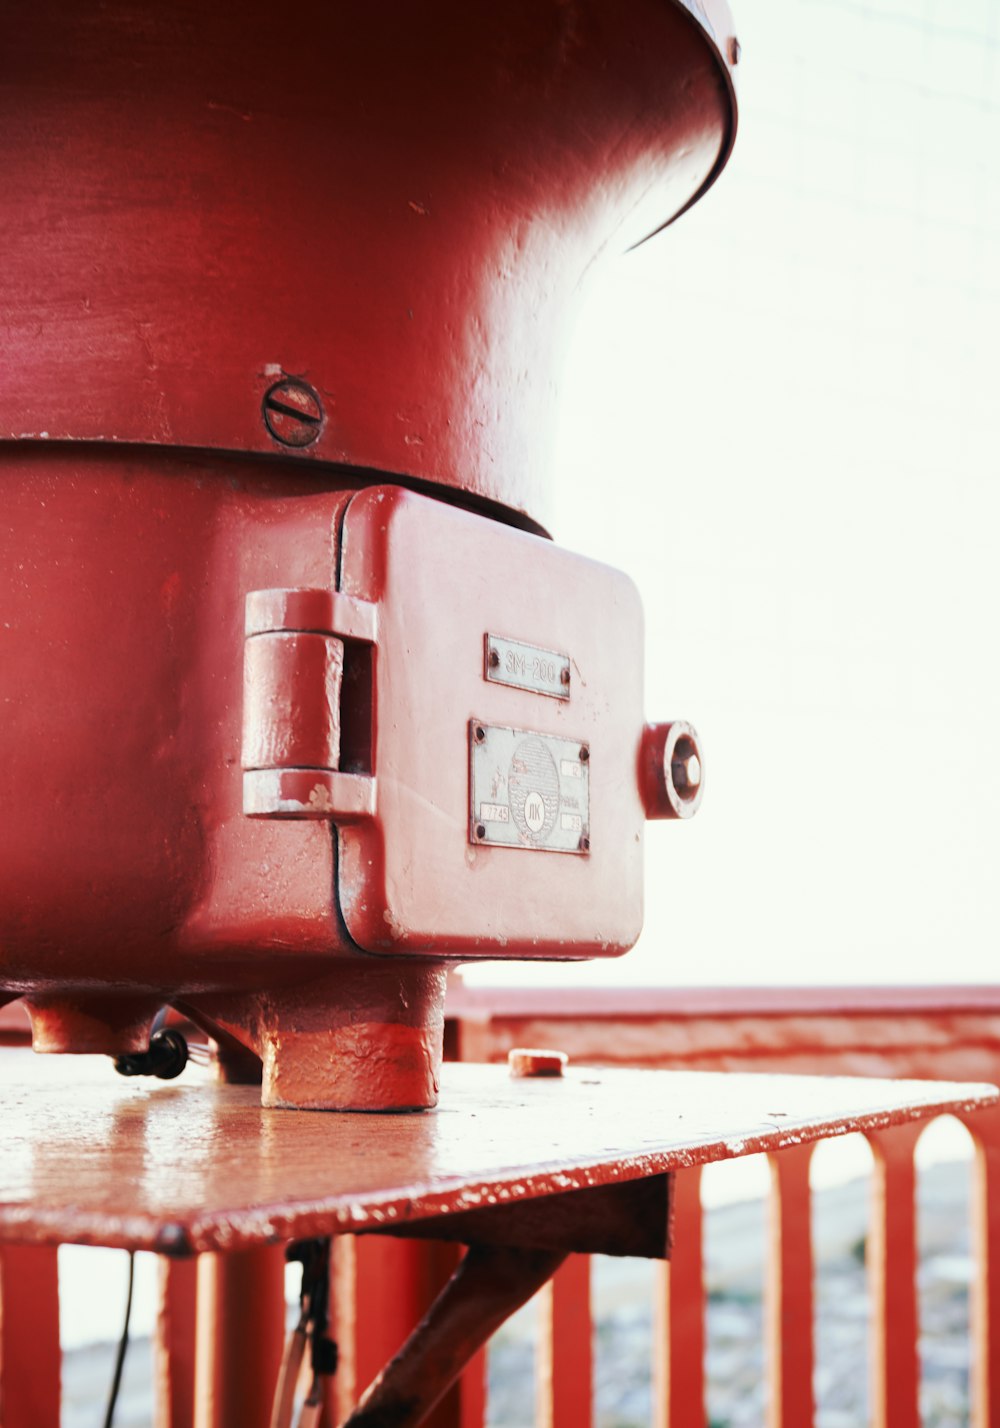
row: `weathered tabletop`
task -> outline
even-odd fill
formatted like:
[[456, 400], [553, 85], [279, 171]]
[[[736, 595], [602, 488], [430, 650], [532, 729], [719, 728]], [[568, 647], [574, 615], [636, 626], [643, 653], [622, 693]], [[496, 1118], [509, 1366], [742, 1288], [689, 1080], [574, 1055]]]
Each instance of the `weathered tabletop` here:
[[37, 1075], [28, 1052], [0, 1063], [0, 1240], [41, 1243], [74, 1242], [188, 1254], [381, 1226], [638, 1177], [946, 1112], [969, 1111], [999, 1099], [994, 1087], [951, 1083], [735, 1074], [569, 1068], [563, 1079], [512, 1081], [503, 1066], [446, 1065], [438, 1110], [419, 1114], [381, 1115], [261, 1110], [257, 1088], [223, 1087], [188, 1077], [168, 1084], [120, 1080], [104, 1060], [62, 1058]]

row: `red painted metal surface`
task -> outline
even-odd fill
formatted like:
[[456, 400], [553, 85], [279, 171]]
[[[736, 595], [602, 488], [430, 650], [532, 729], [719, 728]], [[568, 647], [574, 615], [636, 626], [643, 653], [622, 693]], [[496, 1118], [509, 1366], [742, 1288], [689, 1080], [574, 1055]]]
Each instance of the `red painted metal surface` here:
[[973, 1137], [976, 1149], [976, 1172], [973, 1183], [974, 1194], [972, 1246], [975, 1259], [975, 1275], [972, 1286], [973, 1336], [972, 1356], [973, 1406], [973, 1428], [1000, 1428], [1000, 1111], [988, 1110], [961, 1118]]
[[5, 1428], [60, 1428], [60, 1359], [57, 1249], [8, 1243], [0, 1245], [0, 1423]]
[[[292, 44], [274, 44], [272, 8], [258, 1], [205, 8], [188, 0], [44, 0], [21, 18], [0, 59], [0, 109], [5, 131], [0, 432], [4, 495], [0, 548], [6, 753], [0, 785], [0, 1003], [24, 996], [37, 1050], [142, 1054], [157, 1010], [169, 1003], [219, 1037], [227, 1077], [262, 1081], [265, 1105], [386, 1110], [433, 1106], [441, 1055], [443, 956], [613, 956], [633, 943], [641, 923], [641, 623], [629, 583], [515, 529], [540, 530], [559, 361], [587, 272], [670, 221], [715, 181], [735, 132], [733, 24], [723, 0], [484, 4], [437, 0], [431, 12], [393, 3], [377, 12], [305, 0]], [[573, 857], [516, 860], [480, 834], [469, 744], [478, 717], [539, 737], [562, 733], [594, 755], [591, 806], [563, 814]], [[546, 699], [491, 679], [480, 657], [489, 631], [568, 654], [573, 698]], [[328, 629], [292, 595], [272, 625], [248, 593], [299, 589], [329, 611]], [[358, 952], [429, 957], [422, 971], [368, 964]], [[387, 474], [478, 513], [381, 488]]]
[[704, 755], [698, 735], [691, 725], [682, 720], [666, 724], [649, 725], [643, 732], [639, 756], [640, 786], [646, 814], [649, 818], [690, 818], [698, 811], [704, 794]]
[[700, 1198], [701, 1166], [694, 1166], [678, 1172], [673, 1183], [673, 1250], [670, 1262], [663, 1266], [658, 1277], [655, 1307], [653, 1368], [655, 1428], [700, 1428], [705, 1421], [705, 1295], [703, 1271], [703, 1224]]
[[243, 765], [245, 769], [294, 768], [337, 770], [340, 760], [340, 712], [344, 651], [343, 641], [309, 630], [300, 632], [268, 632], [247, 641], [244, 666]]
[[[413, 1242], [343, 1236], [333, 1241], [333, 1332], [340, 1348], [340, 1366], [331, 1386], [331, 1421], [339, 1423], [347, 1417], [365, 1388], [400, 1347], [456, 1267], [462, 1252], [458, 1246], [433, 1242]], [[485, 1355], [479, 1354], [428, 1417], [427, 1428], [483, 1428], [485, 1403]]]
[[[339, 886], [343, 919], [357, 945], [375, 953], [433, 952], [462, 957], [592, 957], [618, 954], [633, 945], [642, 924], [642, 812], [636, 763], [643, 724], [642, 617], [638, 594], [627, 576], [529, 536], [397, 490], [375, 489], [357, 495], [345, 514], [341, 563], [341, 592], [378, 607], [374, 683], [375, 817], [354, 821], [340, 832]], [[589, 750], [590, 792], [588, 856], [544, 853], [473, 843], [469, 831], [469, 731], [472, 721], [555, 736]], [[484, 633], [497, 632], [571, 655], [571, 697], [558, 700], [483, 678]]]
[[[444, 1108], [432, 1116], [273, 1115], [250, 1087], [170, 1084], [152, 1087], [114, 1079], [112, 1070], [97, 1063], [94, 1071], [7, 1085], [0, 1131], [0, 1239], [49, 1244], [66, 1240], [183, 1254], [236, 1250], [283, 1240], [390, 1226], [594, 1186], [653, 1176], [710, 1161], [798, 1145], [802, 1141], [922, 1120], [933, 1114], [985, 1108], [998, 1100], [995, 1087], [963, 1084], [568, 1068], [563, 1079], [514, 1080], [498, 1067], [445, 1064], [443, 1071]], [[96, 1140], [91, 1127], [99, 1114], [109, 1122], [106, 1138]]]
[[398, 1227], [391, 1222], [369, 1233], [448, 1242], [534, 1249], [559, 1249], [566, 1253], [648, 1258], [661, 1261], [670, 1255], [671, 1175], [663, 1174], [637, 1179], [617, 1180], [562, 1192], [554, 1201], [551, 1197], [502, 1199], [471, 1210], [457, 1211], [425, 1221], [408, 1220]]
[[921, 1421], [919, 1406], [918, 1312], [916, 1278], [916, 1176], [913, 1155], [920, 1132], [914, 1125], [867, 1134], [874, 1154], [874, 1215], [866, 1258], [869, 1263], [875, 1327], [872, 1362], [872, 1405], [875, 1428], [918, 1428]]
[[328, 492], [316, 474], [288, 475], [262, 466], [84, 446], [48, 449], [23, 443], [5, 453], [0, 555], [6, 612], [3, 671], [10, 751], [2, 771], [4, 818], [0, 827], [0, 983], [7, 995], [30, 994], [40, 1048], [113, 1051], [145, 1048], [149, 1021], [169, 989], [191, 993], [223, 987], [278, 985], [316, 973], [317, 957], [346, 949], [333, 898], [333, 851], [325, 829], [254, 822], [243, 817], [239, 754], [242, 711], [244, 596], [248, 585], [329, 581], [334, 523], [350, 492]]
[[[588, 1045], [603, 1043], [606, 1058], [621, 1056], [623, 1041], [635, 1056], [681, 1064], [711, 1057], [736, 1066], [780, 1070], [812, 1044], [814, 1067], [832, 1074], [870, 1064], [908, 1074], [1000, 1078], [1000, 992], [995, 988], [927, 988], [887, 989], [731, 989], [706, 991], [583, 989], [562, 993], [494, 991], [495, 1016], [486, 1022], [486, 993], [472, 997], [480, 1029], [502, 1044], [513, 1006], [522, 1024], [536, 1001], [538, 1012], [552, 1019], [551, 998], [560, 994], [567, 1005], [558, 1045], [573, 1045], [575, 1029]], [[397, 1348], [454, 1262], [456, 1247], [428, 1243], [344, 1238], [336, 1240], [336, 1255], [356, 1261], [358, 1270], [340, 1281], [337, 1333], [345, 1355], [337, 1380], [341, 1418], [348, 1412], [361, 1388]], [[705, 1293], [701, 1259], [701, 1215], [697, 1167], [676, 1175], [674, 1259], [662, 1268], [658, 1302], [661, 1319], [653, 1354], [659, 1387], [655, 1423], [663, 1428], [704, 1424], [703, 1350]], [[1000, 1245], [996, 1167], [1000, 1159], [1000, 1116], [991, 1108], [961, 1114], [977, 1145], [974, 1185], [976, 1194], [972, 1424], [977, 1428], [998, 1428], [1000, 1413], [996, 1390]], [[449, 1416], [434, 1421], [434, 1428], [484, 1428], [484, 1371], [481, 1360], [456, 1393]], [[23, 1394], [34, 1360], [0, 1361], [0, 1380], [8, 1394]], [[566, 1362], [581, 1331], [576, 1322], [552, 1351], [557, 1361]], [[803, 1322], [787, 1347], [791, 1357], [807, 1351], [808, 1328]], [[356, 1382], [349, 1370], [353, 1343], [369, 1355]], [[55, 1346], [55, 1278], [51, 1280], [50, 1344]], [[21, 1281], [3, 1281], [8, 1303], [22, 1292]], [[450, 1042], [459, 1046], [471, 1027], [453, 1025]], [[872, 1330], [898, 1340], [900, 1327], [891, 1323], [883, 1332], [876, 1321]], [[574, 1421], [559, 1418], [549, 1406], [555, 1428], [576, 1428]], [[62, 1078], [65, 1067], [32, 1068]], [[423, 1285], [422, 1297], [409, 1298], [409, 1285]], [[891, 1318], [897, 1301], [892, 1295], [883, 1303]], [[907, 1352], [905, 1360], [916, 1374], [917, 1354]], [[899, 1386], [904, 1398], [914, 1391], [904, 1377]], [[442, 1253], [448, 1262], [433, 1269]]]
[[161, 1258], [158, 1262], [158, 1302], [154, 1345], [155, 1403], [154, 1428], [194, 1428], [198, 1262], [193, 1259], [186, 1260]]
[[[311, 43], [274, 47], [271, 9], [115, 0], [96, 14], [80, 0], [43, 0], [18, 26], [0, 64], [0, 105], [8, 140], [3, 211], [5, 356], [0, 405], [5, 502], [0, 554], [7, 748], [0, 872], [0, 1001], [24, 995], [38, 1051], [143, 1052], [155, 1012], [166, 1001], [225, 1036], [228, 1075], [256, 1075], [231, 1049], [239, 1043], [260, 1058], [266, 1105], [395, 1109], [433, 1105], [440, 1057], [441, 973], [346, 969], [345, 954], [612, 956], [633, 943], [641, 922], [641, 827], [644, 807], [670, 803], [670, 781], [642, 799], [640, 611], [628, 582], [499, 522], [539, 529], [545, 518], [541, 489], [563, 335], [594, 259], [639, 241], [695, 201], [726, 163], [735, 127], [732, 24], [723, 0], [491, 6], [440, 0], [431, 17], [396, 4], [377, 16], [308, 1], [295, 22]], [[574, 857], [518, 860], [480, 835], [465, 744], [478, 717], [539, 737], [563, 734], [593, 756], [590, 807], [566, 814]], [[566, 704], [491, 680], [478, 655], [490, 629], [566, 652], [575, 674]], [[237, 631], [246, 594], [302, 586], [329, 603], [332, 628], [251, 626], [245, 652]], [[348, 499], [387, 473], [474, 508], [476, 516], [382, 488]], [[339, 827], [289, 825], [302, 814]], [[238, 796], [240, 727], [246, 796]]]
[[[427, 1240], [418, 1242], [342, 1236], [332, 1241], [332, 1286], [331, 1331], [340, 1349], [337, 1373], [329, 1382], [325, 1423], [340, 1423], [352, 1412], [366, 1385], [370, 1384], [397, 1351], [451, 1277], [464, 1252], [459, 1246]], [[455, 1383], [424, 1419], [425, 1428], [483, 1428], [486, 1417], [486, 1354], [484, 1349], [475, 1354]]]
[[[263, 1058], [267, 1104], [403, 1107], [434, 1104], [440, 1047], [442, 973], [430, 965], [420, 972], [341, 960], [355, 950], [492, 955], [594, 955], [621, 951], [636, 938], [641, 914], [641, 807], [633, 764], [642, 720], [640, 616], [627, 580], [533, 538], [399, 491], [285, 494], [287, 487], [247, 467], [238, 478], [165, 457], [158, 473], [124, 453], [116, 461], [85, 455], [8, 463], [9, 569], [17, 568], [18, 514], [58, 499], [65, 517], [50, 565], [17, 575], [6, 671], [19, 692], [12, 733], [22, 752], [6, 766], [1, 973], [8, 994], [28, 993], [37, 1050], [142, 1050], [157, 1006], [171, 1000], [211, 1028], [228, 1030]], [[376, 637], [368, 734], [355, 711], [344, 754], [371, 762], [367, 773], [331, 772], [334, 787], [365, 785], [367, 814], [341, 829], [338, 876], [329, 833], [317, 823], [246, 818], [237, 763], [242, 710], [243, 592], [276, 574], [311, 582], [350, 644]], [[536, 857], [468, 844], [467, 726], [474, 716], [578, 737], [592, 748], [591, 854], [587, 857]], [[310, 784], [339, 761], [340, 728], [333, 707], [340, 643], [313, 632], [272, 638], [255, 627], [246, 648], [268, 654], [251, 662], [245, 758], [315, 766], [292, 772]], [[560, 636], [574, 652], [581, 689], [564, 704], [482, 679], [482, 630], [506, 619], [542, 641]], [[113, 639], [90, 651], [91, 630], [120, 589], [131, 592]], [[346, 504], [345, 603], [331, 593], [339, 518]], [[571, 599], [569, 612], [547, 612], [544, 591], [554, 583]], [[490, 586], [485, 569], [497, 558], [516, 588]], [[58, 592], [66, 609], [58, 628], [48, 626], [43, 608]], [[94, 523], [109, 531], [99, 551], [80, 535]], [[47, 680], [53, 702], [40, 711], [30, 693]], [[275, 733], [275, 709], [292, 711], [292, 730]], [[614, 664], [624, 645], [633, 651], [621, 675]], [[151, 762], [151, 777], [135, 777], [136, 760]], [[428, 553], [426, 565], [408, 559], [413, 547]], [[337, 819], [327, 800], [311, 811]]]
[[[435, 1104], [442, 1039], [443, 956], [613, 956], [633, 944], [641, 924], [641, 689], [641, 611], [628, 581], [527, 534], [547, 520], [543, 489], [559, 362], [585, 277], [599, 258], [640, 242], [695, 201], [723, 168], [735, 135], [735, 41], [725, 0], [543, 1], [365, 10], [304, 0], [293, 44], [273, 44], [273, 11], [260, 0], [205, 9], [189, 0], [44, 0], [21, 18], [0, 59], [0, 109], [5, 131], [0, 426], [4, 505], [0, 549], [6, 754], [0, 785], [0, 1002], [24, 997], [36, 1050], [143, 1054], [157, 1010], [168, 1003], [218, 1037], [228, 1079], [262, 1080], [266, 1106], [396, 1110]], [[477, 719], [526, 738], [510, 758], [524, 799], [540, 800], [528, 745], [558, 780], [554, 737], [569, 741], [589, 803], [563, 789], [516, 847], [542, 848], [558, 826], [562, 858], [512, 857], [486, 830], [518, 822], [518, 803], [476, 790], [473, 739]], [[560, 655], [565, 679], [546, 699], [482, 668], [489, 634]], [[366, 962], [362, 953], [427, 958], [421, 969]], [[387, 474], [470, 510], [383, 485]]]
[[996, 986], [886, 987], [736, 987], [714, 988], [626, 987], [473, 988], [455, 979], [449, 984], [449, 1009], [463, 1060], [504, 1061], [511, 1046], [532, 1045], [561, 1047], [577, 1063], [807, 1074], [936, 1077], [945, 1074], [996, 1082], [1000, 1065], [1000, 990]]
[[512, 1312], [528, 1301], [549, 1279], [565, 1258], [565, 1251], [472, 1245], [426, 1314], [391, 1361], [377, 1375], [346, 1420], [343, 1428], [385, 1428], [389, 1425], [421, 1424], [468, 1363]]
[[512, 1048], [508, 1054], [508, 1066], [512, 1077], [516, 1079], [543, 1076], [562, 1076], [569, 1059], [562, 1051], [523, 1047]]
[[[25, 994], [38, 1051], [142, 1051], [157, 1007], [167, 1002], [261, 1057], [265, 1105], [398, 1110], [435, 1104], [441, 1049], [444, 973], [435, 958], [609, 956], [634, 943], [642, 917], [642, 619], [636, 592], [626, 577], [529, 535], [397, 488], [325, 491], [313, 476], [291, 486], [249, 464], [233, 467], [85, 451], [7, 463], [7, 569], [14, 574], [5, 676], [14, 680], [13, 757], [5, 767], [0, 963], [3, 995]], [[588, 837], [563, 855], [479, 843], [470, 831], [470, 744], [478, 726], [524, 731], [587, 758], [588, 801], [574, 817]], [[552, 698], [485, 677], [483, 633], [499, 629], [570, 655], [566, 697]], [[63, 514], [44, 563], [26, 570], [16, 557], [25, 521], [52, 501]], [[358, 958], [358, 951], [421, 957], [420, 966]], [[57, 595], [64, 611], [56, 627], [46, 613]], [[93, 525], [107, 531], [99, 547], [84, 538]]]
[[284, 1344], [284, 1283], [285, 1255], [280, 1244], [204, 1256], [198, 1263], [198, 1320], [201, 1337], [198, 1345], [194, 1428], [267, 1428]]
[[590, 1256], [575, 1253], [566, 1259], [540, 1297], [540, 1323], [536, 1364], [536, 1428], [558, 1428], [564, 1424], [573, 1424], [580, 1428], [591, 1428], [593, 1417], [593, 1338], [590, 1308]]
[[768, 1296], [768, 1364], [770, 1377], [769, 1428], [799, 1428], [813, 1421], [813, 1259], [812, 1255], [809, 1174], [813, 1145], [807, 1144], [768, 1158], [772, 1177], [770, 1245], [772, 1259], [767, 1280]]
[[249, 1046], [262, 1058], [262, 1104], [271, 1107], [384, 1111], [420, 1109], [436, 1105], [442, 1052], [445, 973], [441, 965], [424, 959], [407, 965], [400, 960], [365, 961], [358, 956], [332, 963], [333, 970], [292, 987], [201, 996], [191, 1002], [191, 1016]]
[[[1000, 991], [995, 986], [712, 988], [469, 989], [454, 981], [448, 1000], [456, 1019], [450, 1038], [467, 1057], [503, 1060], [509, 1047], [527, 1040], [564, 1046], [577, 1061], [765, 1072], [936, 1077], [953, 1074], [1000, 1081]], [[892, 1165], [876, 1174], [869, 1239], [877, 1267], [869, 1356], [876, 1376], [879, 1422], [894, 1412], [912, 1416], [919, 1389], [913, 1231], [913, 1152], [918, 1129], [905, 1127], [877, 1138], [892, 1147]], [[656, 1424], [661, 1428], [692, 1428], [705, 1422], [705, 1290], [701, 1251], [702, 1216], [694, 1170], [675, 1177], [675, 1245], [672, 1261], [663, 1267], [654, 1369], [657, 1386]], [[1000, 1428], [997, 1376], [1000, 1359], [1000, 1198], [997, 1193], [1000, 1158], [1000, 1119], [992, 1109], [960, 1115], [977, 1144], [973, 1185], [975, 1196], [971, 1422], [978, 1428]], [[812, 1350], [812, 1325], [806, 1312], [780, 1321], [786, 1332], [773, 1361], [770, 1413], [781, 1415], [782, 1382], [804, 1402]], [[798, 1214], [790, 1214], [789, 1185], [774, 1188], [772, 1213], [804, 1255], [808, 1237], [804, 1176], [789, 1167]], [[805, 1303], [804, 1266], [792, 1254], [771, 1256], [767, 1291], [776, 1307], [791, 1296]], [[791, 1420], [808, 1428], [813, 1417]]]
[[[733, 139], [732, 22], [723, 0], [592, 0], [584, 5], [518, 0], [504, 6], [437, 0], [432, 9], [391, 2], [376, 9], [306, 0], [296, 11], [294, 41], [275, 40], [273, 7], [260, 1], [206, 7], [191, 0], [115, 0], [96, 11], [83, 0], [42, 0], [20, 16], [0, 61], [0, 108], [4, 133], [2, 241], [5, 339], [0, 431], [5, 438], [224, 450], [395, 473], [506, 507], [523, 518], [546, 521], [545, 481], [560, 363], [585, 273], [598, 256], [622, 251], [676, 215], [711, 183], [725, 162]], [[301, 399], [287, 377], [305, 380], [316, 396]], [[316, 401], [322, 415], [311, 422], [294, 419]]]

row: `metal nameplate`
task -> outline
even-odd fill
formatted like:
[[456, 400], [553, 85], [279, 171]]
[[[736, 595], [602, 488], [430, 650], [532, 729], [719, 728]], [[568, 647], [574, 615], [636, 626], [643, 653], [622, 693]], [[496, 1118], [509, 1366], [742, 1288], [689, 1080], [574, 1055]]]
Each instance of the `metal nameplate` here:
[[485, 637], [485, 676], [488, 681], [498, 683], [564, 700], [570, 699], [570, 659], [567, 655], [489, 633]]
[[472, 719], [469, 728], [470, 754], [470, 842], [477, 844], [567, 853], [585, 854], [590, 851], [589, 801], [589, 747], [580, 741], [532, 731], [492, 725]]

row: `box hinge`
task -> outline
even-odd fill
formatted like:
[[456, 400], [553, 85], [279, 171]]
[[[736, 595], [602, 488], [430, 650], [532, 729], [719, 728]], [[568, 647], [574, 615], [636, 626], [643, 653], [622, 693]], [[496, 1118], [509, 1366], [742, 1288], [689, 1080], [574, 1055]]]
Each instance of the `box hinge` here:
[[[358, 748], [371, 747], [371, 739], [353, 729], [345, 742], [341, 704], [346, 666], [359, 667], [351, 652], [362, 649], [370, 671], [370, 652], [377, 642], [377, 607], [371, 603], [322, 589], [274, 589], [249, 592], [246, 602], [242, 768], [244, 813], [251, 817], [322, 818], [348, 824], [375, 814], [375, 780], [372, 768], [358, 770]], [[351, 743], [352, 768], [342, 769], [343, 743]], [[361, 701], [370, 714], [370, 699]]]

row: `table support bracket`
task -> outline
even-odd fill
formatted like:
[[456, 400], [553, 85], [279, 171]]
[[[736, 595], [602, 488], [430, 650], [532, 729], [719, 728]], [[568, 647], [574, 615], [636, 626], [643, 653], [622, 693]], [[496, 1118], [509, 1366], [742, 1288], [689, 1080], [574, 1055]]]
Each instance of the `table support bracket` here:
[[342, 1428], [416, 1428], [496, 1330], [550, 1279], [570, 1252], [596, 1253], [664, 1259], [669, 1251], [671, 1176], [665, 1175], [586, 1187], [558, 1194], [458, 1212], [408, 1224], [404, 1222], [375, 1232], [405, 1238], [429, 1238], [467, 1244], [468, 1251], [453, 1275], [400, 1350], [370, 1386]]
[[659, 1259], [669, 1259], [672, 1221], [672, 1174], [666, 1173], [643, 1178], [613, 1181], [534, 1198], [527, 1197], [411, 1222], [403, 1220], [364, 1232], [406, 1239], [427, 1239], [471, 1245], [505, 1246], [529, 1249], [560, 1249], [567, 1252]]

